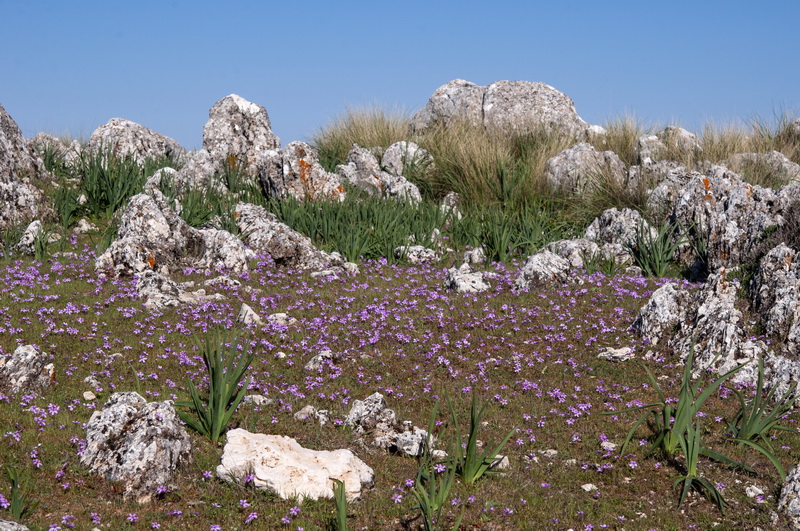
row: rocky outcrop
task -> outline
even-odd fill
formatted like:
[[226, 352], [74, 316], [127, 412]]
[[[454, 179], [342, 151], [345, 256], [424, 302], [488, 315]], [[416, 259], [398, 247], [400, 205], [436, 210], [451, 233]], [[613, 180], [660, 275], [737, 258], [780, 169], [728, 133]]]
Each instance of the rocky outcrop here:
[[398, 259], [404, 259], [409, 263], [415, 265], [438, 262], [441, 258], [441, 254], [435, 250], [419, 245], [412, 245], [410, 246], [402, 246], [394, 249], [394, 256]]
[[140, 124], [121, 118], [113, 118], [98, 128], [91, 134], [88, 149], [95, 152], [110, 150], [119, 157], [131, 156], [140, 164], [144, 163], [148, 158], [164, 158], [168, 157], [179, 162], [185, 157], [186, 151], [177, 141], [155, 132]]
[[[743, 363], [754, 361], [767, 353], [766, 345], [761, 341], [751, 341], [742, 326], [742, 314], [735, 305], [739, 284], [737, 280], [728, 280], [726, 270], [722, 268], [710, 276], [702, 289], [693, 291], [673, 289], [663, 286], [653, 294], [648, 302], [640, 311], [632, 327], [652, 344], [657, 344], [663, 340], [685, 361], [693, 350], [695, 361], [693, 369], [696, 376], [708, 368], [721, 374]], [[748, 370], [736, 374], [735, 380], [752, 380], [755, 372], [752, 362]]]
[[40, 154], [47, 148], [51, 149], [67, 164], [72, 164], [78, 160], [83, 149], [81, 145], [77, 140], [73, 139], [68, 143], [46, 133], [41, 132], [26, 141], [29, 153], [36, 153]]
[[214, 229], [197, 230], [187, 224], [168, 206], [166, 198], [157, 190], [151, 190], [149, 194], [138, 194], [130, 199], [122, 214], [117, 238], [105, 252], [96, 259], [95, 267], [98, 271], [111, 273], [115, 275], [130, 275], [150, 270], [167, 271], [175, 267], [190, 266], [202, 271], [227, 270], [237, 273], [247, 270], [248, 255], [242, 242], [235, 236], [225, 231]]
[[262, 188], [268, 196], [283, 199], [290, 197], [298, 200], [337, 199], [342, 200], [346, 194], [338, 175], [326, 172], [320, 164], [316, 150], [306, 143], [297, 141], [290, 143], [283, 149], [274, 149], [263, 152], [257, 162]]
[[17, 347], [10, 359], [0, 360], [0, 387], [5, 388], [13, 394], [20, 394], [39, 393], [55, 383], [55, 372], [53, 363], [48, 363], [51, 356], [31, 344]]
[[80, 459], [82, 464], [108, 481], [121, 482], [124, 486], [124, 497], [142, 503], [150, 501], [158, 488], [169, 484], [176, 469], [192, 461], [192, 450], [191, 439], [179, 421], [171, 401], [149, 403], [136, 392], [114, 393], [101, 411], [94, 411], [86, 426], [86, 448]]
[[797, 260], [797, 252], [782, 243], [768, 252], [761, 260], [750, 285], [750, 290], [753, 295], [754, 310], [760, 316], [762, 324], [767, 334], [776, 336], [781, 342], [782, 348], [787, 352], [797, 352], [800, 345], [800, 272]]
[[228, 430], [221, 462], [216, 471], [219, 477], [230, 482], [244, 484], [244, 476], [253, 475], [252, 484], [256, 489], [269, 491], [284, 499], [297, 498], [298, 503], [305, 499], [333, 498], [333, 478], [343, 482], [346, 496], [349, 501], [357, 500], [361, 495], [362, 489], [372, 487], [374, 483], [374, 471], [349, 450], [317, 451], [304, 448], [293, 438], [277, 435], [255, 434], [242, 429]]
[[168, 307], [175, 307], [186, 304], [197, 304], [213, 300], [220, 300], [225, 297], [219, 294], [207, 296], [204, 289], [197, 290], [192, 292], [188, 291], [188, 286], [174, 281], [168, 277], [155, 271], [149, 270], [136, 274], [136, 289], [140, 299], [143, 303], [144, 307], [150, 310], [161, 310]]
[[22, 524], [17, 523], [12, 521], [4, 520], [0, 519], [0, 531], [29, 531], [28, 527]]
[[30, 153], [20, 130], [16, 123], [0, 104], [0, 204], [4, 206], [0, 210], [0, 229], [10, 226], [25, 220], [41, 218], [49, 213], [50, 209], [43, 193], [33, 184], [33, 180], [42, 169], [41, 163], [34, 154]]
[[299, 269], [323, 270], [323, 269], [340, 267], [344, 265], [344, 261], [338, 253], [329, 254], [316, 248], [308, 237], [292, 229], [285, 224], [278, 221], [276, 216], [262, 207], [245, 203], [238, 203], [235, 212], [238, 227], [244, 236], [245, 243], [255, 251], [264, 253], [270, 256], [278, 266]]
[[589, 143], [579, 143], [559, 153], [547, 161], [545, 171], [545, 179], [550, 187], [578, 194], [582, 194], [602, 184], [601, 180], [608, 179], [621, 186], [626, 178], [626, 169], [624, 164], [616, 154], [611, 151], [600, 152]]
[[549, 283], [554, 282], [562, 283], [568, 281], [568, 274], [571, 266], [569, 261], [549, 251], [545, 250], [529, 256], [514, 283], [514, 288], [518, 290], [524, 290], [529, 288], [532, 283], [541, 282], [545, 282]]
[[216, 178], [223, 170], [225, 165], [240, 172], [241, 178], [257, 184], [259, 172], [258, 160], [267, 151], [280, 149], [280, 139], [272, 133], [269, 117], [264, 107], [248, 101], [235, 94], [231, 94], [215, 103], [209, 112], [209, 119], [203, 129], [203, 149], [189, 153], [185, 164], [175, 177], [175, 182], [179, 189], [188, 188], [201, 188], [209, 186], [219, 189], [225, 185]]
[[792, 524], [794, 529], [800, 529], [800, 466], [795, 466], [787, 475], [782, 486], [778, 503], [778, 510], [788, 516]]
[[417, 187], [402, 176], [383, 171], [375, 155], [367, 149], [354, 145], [348, 154], [347, 161], [344, 165], [337, 166], [337, 172], [341, 179], [373, 196], [394, 198], [417, 202], [421, 201], [421, 195]]
[[706, 243], [709, 270], [715, 270], [721, 267], [732, 268], [745, 263], [752, 254], [767, 228], [782, 225], [784, 221], [781, 212], [797, 191], [786, 187], [778, 193], [770, 189], [748, 184], [741, 177], [721, 166], [713, 166], [704, 174], [693, 172], [686, 176], [686, 183], [678, 192], [678, 197], [670, 219], [685, 230], [690, 228]]
[[345, 425], [353, 428], [354, 433], [361, 435], [369, 435], [372, 440], [372, 445], [391, 452], [414, 457], [421, 455], [426, 437], [430, 437], [426, 431], [414, 426], [408, 421], [402, 423], [398, 422], [394, 411], [388, 407], [385, 399], [381, 393], [374, 393], [362, 401], [358, 400], [354, 401], [350, 411], [344, 421]]
[[231, 94], [215, 103], [209, 112], [209, 121], [205, 124], [203, 132], [203, 146], [215, 159], [220, 160], [230, 156], [234, 157], [239, 163], [252, 163], [258, 160], [260, 154], [266, 151], [280, 148], [280, 139], [272, 132], [270, 120], [266, 109], [260, 105], [248, 101], [235, 94]]
[[466, 120], [474, 124], [497, 130], [520, 133], [542, 127], [579, 137], [587, 136], [589, 127], [576, 113], [572, 100], [552, 87], [541, 82], [515, 81], [498, 81], [486, 86], [480, 86], [457, 78], [436, 89], [426, 105], [412, 117], [412, 126], [419, 131], [436, 123], [447, 125], [456, 120]]
[[[637, 231], [640, 226], [646, 231], [649, 226], [639, 212], [631, 209], [624, 208], [620, 210], [612, 208], [605, 211], [592, 222], [584, 233], [584, 238], [599, 243], [608, 243], [626, 246], [635, 244]], [[651, 233], [655, 230], [651, 228]]]
[[400, 141], [389, 146], [383, 154], [380, 165], [382, 169], [392, 175], [401, 176], [406, 175], [406, 172], [420, 173], [424, 173], [433, 167], [434, 163], [431, 154], [413, 142]]
[[444, 284], [444, 288], [453, 290], [459, 293], [479, 293], [487, 290], [491, 287], [485, 280], [483, 272], [473, 272], [469, 264], [465, 263], [458, 268], [454, 267], [447, 270]]

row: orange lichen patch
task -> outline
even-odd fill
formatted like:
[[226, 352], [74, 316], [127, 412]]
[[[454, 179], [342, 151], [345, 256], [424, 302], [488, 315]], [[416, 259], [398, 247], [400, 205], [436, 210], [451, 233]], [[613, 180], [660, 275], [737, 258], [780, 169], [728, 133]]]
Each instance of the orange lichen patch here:
[[787, 253], [784, 257], [784, 262], [785, 262], [787, 266], [791, 266], [791, 264], [793, 260], [793, 255]]
[[336, 190], [336, 192], [342, 194], [340, 193], [345, 193], [345, 189], [340, 185], [337, 185]]
[[710, 180], [703, 176], [702, 181], [707, 191], [710, 190]]
[[753, 189], [751, 185], [747, 184], [745, 184], [746, 192], [746, 196], [749, 197], [747, 198], [752, 197], [752, 193]]
[[151, 251], [148, 257], [147, 256], [147, 261], [152, 269], [155, 269], [155, 264], [156, 262], [154, 254]]
[[229, 154], [227, 157], [228, 166], [233, 170], [239, 169], [238, 168], [238, 157], [234, 154]]
[[707, 200], [711, 200], [712, 196], [711, 194], [706, 194], [704, 198], [704, 200], [709, 201]]

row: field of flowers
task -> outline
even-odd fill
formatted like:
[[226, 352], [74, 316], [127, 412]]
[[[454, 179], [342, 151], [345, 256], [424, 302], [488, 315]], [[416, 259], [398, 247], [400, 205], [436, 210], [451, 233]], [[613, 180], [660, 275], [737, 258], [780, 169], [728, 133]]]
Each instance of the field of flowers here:
[[[0, 264], [0, 356], [10, 356], [18, 345], [33, 344], [49, 354], [56, 368], [55, 382], [41, 394], [21, 396], [0, 393], [0, 462], [19, 476], [19, 491], [29, 506], [22, 521], [32, 529], [336, 529], [334, 500], [294, 501], [221, 481], [214, 475], [223, 447], [193, 432], [194, 461], [158, 490], [154, 503], [140, 506], [123, 500], [120, 486], [88, 473], [78, 460], [85, 445], [85, 422], [116, 391], [137, 391], [150, 401], [187, 400], [190, 379], [203, 394], [208, 380], [193, 336], [219, 326], [233, 330], [242, 302], [263, 316], [282, 311], [299, 320], [296, 324], [244, 328], [239, 344], [243, 354], [255, 354], [248, 393], [265, 395], [272, 403], [258, 407], [241, 405], [229, 426], [294, 437], [305, 447], [315, 449], [349, 448], [375, 470], [375, 488], [364, 492], [360, 501], [348, 504], [348, 529], [404, 529], [423, 525], [412, 493], [419, 464], [416, 459], [386, 454], [342, 425], [353, 401], [380, 391], [399, 418], [424, 428], [437, 401], [436, 435], [445, 449], [455, 433], [444, 399], [449, 396], [465, 427], [473, 394], [488, 403], [477, 437], [489, 445], [514, 431], [501, 453], [509, 457], [510, 468], [469, 485], [456, 478], [441, 529], [449, 528], [463, 511], [462, 529], [636, 529], [783, 528], [788, 524], [775, 511], [782, 480], [764, 456], [725, 441], [726, 423], [739, 405], [726, 387], [713, 395], [700, 411], [704, 441], [753, 467], [755, 475], [702, 459], [699, 472], [715, 484], [729, 504], [724, 515], [714, 504], [693, 492], [679, 510], [673, 479], [684, 473], [682, 460], [648, 453], [653, 431], [644, 423], [622, 456], [618, 451], [638, 414], [600, 415], [658, 400], [644, 367], [648, 367], [668, 395], [677, 396], [684, 366], [667, 350], [650, 348], [628, 330], [638, 310], [661, 283], [685, 281], [593, 274], [567, 285], [537, 285], [522, 293], [511, 289], [521, 264], [490, 263], [492, 290], [477, 295], [457, 294], [442, 287], [445, 271], [457, 258], [451, 254], [434, 265], [389, 264], [384, 260], [364, 261], [358, 274], [313, 278], [307, 273], [276, 268], [269, 258], [256, 259], [238, 286], [205, 289], [222, 293], [226, 300], [159, 311], [144, 310], [131, 279], [102, 280], [94, 271], [94, 245], [74, 238], [65, 251], [40, 262], [8, 255]], [[788, 472], [800, 459], [798, 433], [774, 431], [776, 455]], [[292, 414], [308, 404], [330, 412], [330, 424], [296, 420]], [[596, 358], [606, 348], [633, 347], [636, 359], [618, 363]], [[11, 483], [0, 482], [0, 519], [11, 519]], [[334, 353], [334, 360], [313, 372], [303, 366], [324, 349]], [[206, 277], [188, 268], [173, 279], [201, 281]], [[796, 426], [794, 414], [782, 424]]]

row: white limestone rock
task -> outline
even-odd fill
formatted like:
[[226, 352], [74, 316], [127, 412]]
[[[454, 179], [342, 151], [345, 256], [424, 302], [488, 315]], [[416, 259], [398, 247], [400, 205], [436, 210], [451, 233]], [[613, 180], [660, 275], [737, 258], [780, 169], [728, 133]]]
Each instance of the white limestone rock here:
[[12, 394], [20, 394], [39, 393], [55, 383], [55, 372], [53, 363], [48, 363], [50, 356], [33, 345], [24, 345], [16, 348], [10, 359], [2, 360], [3, 364], [0, 367], [0, 383], [7, 387]]
[[264, 322], [260, 316], [248, 305], [243, 303], [241, 307], [240, 311], [237, 317], [237, 322], [247, 325], [252, 325], [256, 327], [264, 327]]
[[459, 293], [478, 293], [488, 290], [491, 286], [485, 281], [483, 272], [473, 272], [469, 264], [465, 263], [458, 268], [455, 267], [448, 269], [444, 283], [445, 289], [451, 289]]
[[552, 187], [582, 195], [598, 185], [601, 174], [605, 174], [621, 187], [627, 175], [625, 165], [616, 154], [611, 151], [600, 152], [589, 143], [579, 143], [559, 153], [547, 161], [545, 171], [545, 177], [548, 183]]
[[155, 132], [140, 124], [121, 118], [113, 118], [106, 123], [98, 127], [92, 134], [89, 140], [88, 149], [93, 152], [104, 152], [104, 150], [110, 150], [119, 157], [132, 156], [138, 164], [142, 164], [149, 158], [171, 157], [180, 163], [185, 156], [187, 152], [177, 141]]
[[266, 490], [274, 493], [283, 499], [298, 498], [298, 503], [305, 499], [333, 498], [333, 478], [343, 482], [348, 501], [354, 501], [360, 498], [363, 489], [372, 487], [374, 483], [374, 471], [349, 450], [317, 451], [304, 448], [294, 439], [286, 436], [255, 434], [242, 429], [235, 429], [228, 432], [221, 463], [216, 470], [218, 476], [224, 480], [233, 483], [243, 483], [245, 476], [253, 474], [253, 486], [259, 490]]
[[532, 283], [539, 282], [556, 282], [561, 283], [566, 282], [569, 278], [568, 274], [571, 267], [569, 261], [549, 251], [545, 250], [529, 256], [514, 284], [515, 290], [524, 290], [529, 288]]
[[177, 468], [191, 462], [192, 458], [191, 439], [179, 420], [171, 401], [149, 403], [135, 392], [113, 393], [102, 410], [93, 413], [87, 424], [86, 448], [79, 461], [91, 471], [110, 481], [121, 482], [124, 486], [124, 497], [142, 503], [150, 502], [159, 486], [169, 484]]

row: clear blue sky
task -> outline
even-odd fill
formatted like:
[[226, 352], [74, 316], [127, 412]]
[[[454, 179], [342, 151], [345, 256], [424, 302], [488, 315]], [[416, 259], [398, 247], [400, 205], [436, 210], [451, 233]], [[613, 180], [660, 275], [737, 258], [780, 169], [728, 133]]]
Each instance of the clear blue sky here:
[[233, 92], [266, 108], [280, 141], [304, 140], [349, 106], [377, 105], [414, 111], [424, 105], [432, 91], [455, 77], [481, 84], [503, 79], [547, 82], [572, 98], [581, 117], [593, 124], [628, 113], [653, 124], [675, 123], [694, 130], [710, 119], [718, 122], [772, 116], [774, 110], [800, 108], [800, 1], [747, 1], [501, 1], [307, 1], [303, 2], [105, 1], [0, 0], [0, 23], [4, 42], [0, 51], [0, 102], [29, 137], [40, 131], [88, 135], [111, 117], [128, 118], [173, 138], [192, 150], [200, 147], [208, 110], [217, 100]]

